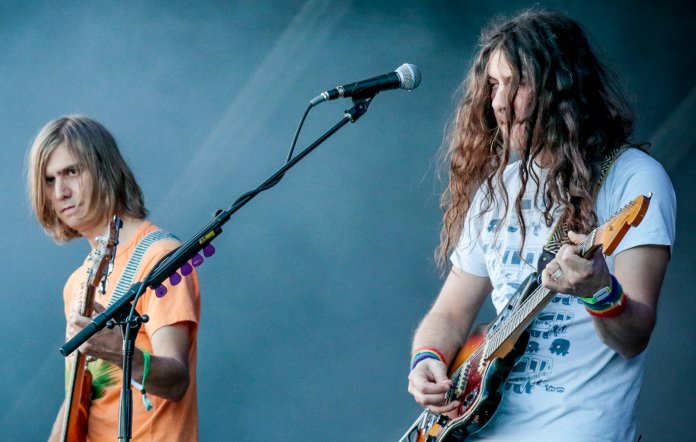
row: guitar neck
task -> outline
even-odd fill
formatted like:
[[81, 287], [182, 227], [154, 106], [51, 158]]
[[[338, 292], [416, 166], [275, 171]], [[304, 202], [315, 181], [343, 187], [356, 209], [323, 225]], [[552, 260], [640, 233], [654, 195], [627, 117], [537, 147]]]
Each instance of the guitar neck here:
[[[76, 349], [71, 356], [70, 373], [66, 390], [66, 397], [61, 441], [82, 442], [86, 440], [86, 433], [91, 397], [91, 375], [86, 368], [86, 356]], [[98, 285], [105, 287], [106, 279], [110, 273], [116, 253], [119, 231], [122, 225], [122, 220], [115, 215], [109, 223], [106, 235], [96, 237], [99, 246], [90, 253], [88, 260], [92, 262], [87, 271], [87, 277], [80, 298], [81, 304], [78, 309], [81, 316], [92, 317], [95, 291]]]
[[514, 311], [506, 321], [486, 339], [486, 344], [484, 349], [483, 358], [486, 359], [499, 351], [504, 344], [513, 344], [521, 334], [531, 323], [537, 315], [555, 295], [556, 292], [540, 286], [531, 294], [527, 298], [518, 309]]
[[86, 284], [81, 296], [80, 295], [81, 305], [79, 311], [82, 316], [90, 317], [93, 312], [93, 307], [95, 296], [95, 287], [91, 285]]
[[[516, 340], [557, 293], [540, 285], [533, 293], [529, 295], [501, 326], [488, 337], [484, 351], [483, 357], [488, 358], [499, 351], [504, 344], [509, 345]], [[585, 258], [591, 257], [600, 246], [594, 243], [603, 226], [592, 231], [579, 246], [580, 250], [580, 255]]]
[[[70, 356], [68, 386], [67, 384], [61, 441], [84, 440], [83, 434], [86, 430], [80, 427], [85, 424], [80, 414], [87, 405], [90, 398], [86, 396], [89, 390], [85, 385], [85, 381], [91, 383], [91, 378], [85, 379], [87, 359], [85, 355], [77, 349]], [[79, 311], [82, 316], [92, 316], [95, 291], [95, 287], [91, 284], [86, 284], [80, 297], [81, 303]]]

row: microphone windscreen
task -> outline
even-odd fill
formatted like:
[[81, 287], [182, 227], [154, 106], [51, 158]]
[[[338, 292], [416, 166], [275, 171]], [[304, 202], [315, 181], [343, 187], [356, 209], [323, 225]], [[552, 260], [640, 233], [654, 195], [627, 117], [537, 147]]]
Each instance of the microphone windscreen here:
[[401, 81], [400, 89], [408, 90], [412, 90], [418, 87], [421, 81], [421, 73], [418, 67], [412, 64], [405, 63], [396, 69], [396, 72], [399, 77]]

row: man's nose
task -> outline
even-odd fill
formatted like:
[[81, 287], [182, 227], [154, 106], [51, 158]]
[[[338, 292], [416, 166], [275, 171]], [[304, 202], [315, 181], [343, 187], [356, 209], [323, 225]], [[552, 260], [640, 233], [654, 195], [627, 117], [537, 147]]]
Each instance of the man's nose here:
[[70, 189], [67, 184], [66, 180], [64, 180], [60, 177], [56, 177], [55, 180], [54, 193], [55, 191], [55, 197], [57, 200], [61, 200], [70, 196]]
[[506, 101], [506, 97], [505, 88], [499, 85], [494, 92], [491, 106], [496, 114], [501, 115], [505, 114]]

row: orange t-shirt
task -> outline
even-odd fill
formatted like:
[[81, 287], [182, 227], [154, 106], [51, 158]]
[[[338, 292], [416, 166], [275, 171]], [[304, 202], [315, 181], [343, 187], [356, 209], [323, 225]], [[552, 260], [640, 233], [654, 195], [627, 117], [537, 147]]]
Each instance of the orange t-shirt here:
[[[161, 327], [181, 323], [189, 323], [189, 349], [188, 364], [190, 383], [181, 401], [173, 402], [148, 393], [153, 409], [147, 412], [138, 389], [132, 388], [133, 407], [132, 440], [137, 441], [198, 441], [198, 418], [196, 388], [197, 337], [200, 314], [200, 298], [198, 278], [195, 270], [174, 287], [166, 280], [167, 293], [163, 298], [157, 298], [153, 290], [148, 289], [141, 297], [136, 308], [140, 315], [149, 315], [149, 321], [140, 328], [136, 341], [136, 347], [152, 353], [150, 336]], [[93, 377], [93, 389], [87, 436], [88, 442], [113, 441], [118, 437], [119, 404], [122, 384], [122, 367], [102, 360], [97, 360], [88, 364]], [[127, 244], [118, 244], [113, 270], [108, 279], [107, 293], [103, 296], [97, 291], [94, 301], [106, 307], [118, 281], [138, 243], [149, 233], [159, 229], [146, 220]], [[143, 257], [134, 278], [133, 282], [141, 281], [155, 264], [167, 253], [180, 245], [179, 241], [164, 239], [152, 244]], [[90, 263], [87, 261], [69, 277], [64, 289], [64, 299], [66, 320], [70, 313], [74, 296], [80, 295]]]

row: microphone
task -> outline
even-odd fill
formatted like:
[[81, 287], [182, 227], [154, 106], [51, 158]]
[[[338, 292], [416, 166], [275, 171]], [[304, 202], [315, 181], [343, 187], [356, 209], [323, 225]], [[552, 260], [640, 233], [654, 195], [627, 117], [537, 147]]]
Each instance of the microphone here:
[[392, 72], [364, 80], [337, 87], [328, 91], [325, 91], [310, 101], [310, 106], [315, 106], [322, 102], [347, 97], [361, 97], [378, 94], [379, 91], [400, 88], [410, 91], [418, 87], [421, 81], [421, 73], [417, 66], [411, 64], [405, 63]]

